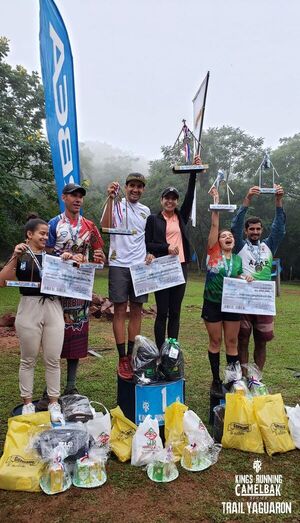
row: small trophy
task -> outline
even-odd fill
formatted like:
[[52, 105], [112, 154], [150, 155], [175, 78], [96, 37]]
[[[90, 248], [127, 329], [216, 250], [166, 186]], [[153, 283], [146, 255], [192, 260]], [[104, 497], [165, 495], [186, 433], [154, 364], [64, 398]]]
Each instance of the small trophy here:
[[[138, 232], [134, 229], [128, 229], [128, 206], [130, 204], [125, 197], [125, 217], [124, 215], [122, 203], [122, 195], [125, 196], [121, 188], [118, 184], [118, 188], [115, 194], [113, 200], [109, 195], [104, 203], [102, 216], [100, 221], [101, 225], [101, 230], [103, 233], [119, 235], [132, 235]], [[104, 216], [108, 211], [108, 227], [102, 226]]]
[[214, 203], [210, 205], [210, 210], [213, 211], [221, 211], [234, 212], [236, 209], [236, 205], [230, 203], [230, 192], [232, 195], [234, 194], [230, 187], [228, 183], [228, 176], [226, 180], [225, 179], [225, 175], [224, 171], [220, 169], [221, 170], [218, 170], [217, 176], [209, 191], [208, 192], [210, 193], [214, 186], [219, 192], [219, 187], [221, 183], [225, 183], [226, 187], [227, 199], [227, 203], [223, 204], [220, 204], [218, 195], [214, 195], [213, 197], [214, 199]]
[[[202, 172], [208, 168], [208, 164], [202, 164], [196, 165], [192, 164], [192, 156], [191, 152], [193, 148], [193, 144], [196, 144], [197, 151], [199, 151], [201, 146], [198, 140], [193, 133], [186, 124], [186, 120], [182, 119], [183, 126], [176, 140], [173, 148], [179, 148], [183, 145], [184, 149], [185, 159], [186, 164], [182, 165], [173, 165], [172, 169], [174, 173], [195, 173]], [[180, 140], [183, 136], [182, 141]]]
[[[259, 174], [259, 188], [261, 194], [276, 194], [275, 181], [275, 174], [279, 176], [274, 166], [271, 161], [268, 153], [265, 153], [263, 160], [260, 165], [255, 175]], [[271, 176], [271, 183], [267, 184], [266, 180], [268, 177], [270, 181], [270, 174]]]
[[[31, 273], [31, 281], [11, 280], [6, 280], [4, 284], [8, 287], [20, 287], [35, 288], [39, 288], [40, 286], [40, 282], [36, 282], [32, 281], [33, 274], [33, 270]], [[32, 258], [33, 262], [37, 267], [39, 271], [41, 276], [42, 276], [42, 267], [32, 249], [27, 244], [26, 249], [26, 254], [30, 257]], [[25, 264], [24, 269], [26, 266], [26, 260], [21, 260], [20, 265], [21, 270], [22, 268], [22, 263]]]

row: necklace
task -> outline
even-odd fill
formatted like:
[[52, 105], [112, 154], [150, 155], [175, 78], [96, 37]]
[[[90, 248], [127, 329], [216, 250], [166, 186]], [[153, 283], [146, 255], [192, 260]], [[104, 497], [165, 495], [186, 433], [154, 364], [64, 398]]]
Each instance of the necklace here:
[[263, 268], [263, 262], [261, 256], [261, 245], [259, 240], [257, 244], [257, 249], [254, 249], [254, 247], [252, 243], [247, 239], [246, 242], [249, 250], [250, 250], [255, 262], [255, 271], [257, 272], [261, 272]]
[[222, 256], [223, 264], [226, 276], [226, 277], [230, 277], [232, 273], [233, 263], [233, 258], [232, 253], [229, 262], [229, 266], [228, 266], [226, 257], [225, 256], [223, 252], [222, 251]]

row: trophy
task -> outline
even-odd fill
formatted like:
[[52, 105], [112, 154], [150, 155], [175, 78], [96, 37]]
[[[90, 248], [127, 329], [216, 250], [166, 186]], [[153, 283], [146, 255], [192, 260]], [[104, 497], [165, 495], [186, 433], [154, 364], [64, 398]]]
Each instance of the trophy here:
[[[100, 222], [101, 224], [101, 230], [103, 233], [119, 235], [132, 235], [138, 232], [134, 229], [128, 229], [128, 205], [130, 205], [125, 196], [119, 184], [118, 183], [118, 187], [112, 199], [109, 195], [104, 203], [102, 215]], [[108, 227], [102, 225], [104, 218], [108, 213]], [[122, 202], [121, 202], [123, 195], [125, 198], [125, 209], [123, 210]], [[125, 216], [123, 215], [125, 210]]]
[[[195, 137], [194, 133], [190, 130], [186, 124], [186, 120], [182, 119], [183, 125], [181, 130], [174, 144], [173, 148], [181, 148], [181, 142], [184, 148], [185, 164], [183, 165], [173, 165], [172, 169], [174, 173], [189, 173], [196, 172], [194, 173], [202, 172], [208, 168], [208, 164], [202, 164], [196, 165], [192, 164], [192, 149], [197, 149], [197, 153], [199, 153], [201, 146], [199, 140]], [[182, 136], [182, 142], [180, 141]]]
[[[6, 280], [4, 284], [8, 287], [20, 287], [35, 288], [39, 288], [40, 286], [40, 282], [36, 282], [32, 281], [33, 274], [32, 270], [31, 277], [31, 281], [26, 281]], [[32, 259], [35, 265], [37, 266], [41, 276], [42, 276], [42, 267], [39, 261], [34, 253], [28, 244], [26, 247], [26, 254], [30, 256]], [[22, 268], [22, 263], [26, 263], [25, 259], [23, 262], [21, 260], [21, 270]], [[22, 258], [24, 257], [23, 255]]]
[[228, 175], [225, 181], [225, 174], [223, 170], [219, 169], [216, 178], [208, 192], [209, 193], [215, 186], [219, 193], [219, 186], [223, 183], [226, 187], [227, 199], [227, 203], [221, 204], [219, 202], [219, 196], [214, 196], [214, 203], [210, 205], [210, 211], [221, 211], [234, 212], [236, 209], [236, 205], [230, 203], [230, 192], [232, 195], [234, 194], [228, 183]]
[[[261, 194], [276, 194], [275, 181], [275, 174], [279, 176], [275, 168], [270, 159], [269, 153], [265, 153], [263, 160], [260, 165], [255, 175], [259, 174], [259, 188]], [[267, 178], [269, 178], [269, 187], [266, 181]], [[271, 177], [271, 182], [270, 180]]]

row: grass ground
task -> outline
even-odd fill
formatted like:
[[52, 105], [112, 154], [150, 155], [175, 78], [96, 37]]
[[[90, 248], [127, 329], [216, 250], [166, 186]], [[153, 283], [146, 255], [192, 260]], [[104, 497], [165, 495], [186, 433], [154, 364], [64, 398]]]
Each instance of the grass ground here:
[[[300, 474], [299, 450], [271, 457], [263, 454], [261, 474], [283, 474], [282, 496], [274, 501], [292, 502], [292, 515], [223, 514], [222, 502], [247, 502], [249, 498], [237, 498], [234, 491], [236, 474], [253, 474], [253, 462], [255, 455], [234, 450], [222, 450], [218, 463], [206, 471], [192, 474], [180, 469], [179, 479], [170, 484], [158, 485], [150, 482], [145, 471], [118, 462], [115, 458], [110, 458], [108, 466], [108, 482], [103, 488], [92, 490], [72, 489], [58, 496], [48, 497], [41, 493], [36, 494], [0, 491], [0, 520], [4, 522], [85, 522], [114, 522], [122, 520], [126, 522], [140, 522], [148, 520], [158, 523], [183, 521], [208, 522], [298, 522], [300, 518], [299, 490]], [[282, 285], [282, 295], [277, 301], [276, 337], [268, 346], [268, 358], [263, 379], [272, 392], [281, 392], [286, 404], [295, 405], [300, 400], [300, 383], [286, 367], [300, 367], [299, 349], [300, 335], [299, 325], [300, 303], [300, 286]], [[199, 313], [202, 302], [203, 284], [195, 275], [189, 280], [182, 310], [180, 339], [185, 353], [186, 404], [198, 413], [204, 422], [208, 424], [210, 374], [207, 356], [207, 335]], [[116, 406], [116, 357], [111, 323], [92, 319], [90, 331], [90, 347], [106, 349], [101, 359], [89, 357], [81, 362], [78, 383], [80, 391], [95, 400], [101, 401], [109, 408]], [[0, 387], [1, 400], [0, 405], [1, 426], [0, 431], [0, 446], [5, 441], [6, 421], [12, 409], [18, 402], [18, 346], [3, 350], [0, 343], [1, 382]], [[16, 310], [19, 297], [17, 289], [0, 289], [0, 314]], [[40, 361], [36, 367], [35, 394], [38, 398], [44, 386], [43, 369]], [[95, 292], [107, 296], [107, 281], [105, 271], [95, 281]], [[143, 319], [142, 334], [153, 338], [153, 317]], [[65, 376], [65, 363], [63, 362], [63, 383]], [[225, 366], [225, 358], [223, 354], [221, 363]], [[154, 303], [152, 294], [149, 302]]]

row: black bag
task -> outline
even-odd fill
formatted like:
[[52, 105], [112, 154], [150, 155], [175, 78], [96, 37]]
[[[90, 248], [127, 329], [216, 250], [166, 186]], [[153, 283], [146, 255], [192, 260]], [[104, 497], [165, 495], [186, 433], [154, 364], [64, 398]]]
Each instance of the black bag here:
[[163, 375], [167, 381], [174, 381], [184, 377], [184, 362], [183, 353], [179, 344], [176, 339], [172, 338], [167, 338], [161, 348], [161, 362], [159, 368]]
[[61, 402], [62, 410], [64, 417], [66, 421], [72, 421], [76, 422], [78, 421], [85, 422], [93, 418], [93, 414], [90, 405], [89, 399], [85, 396], [77, 394], [69, 394], [61, 397]]
[[134, 378], [135, 382], [140, 383], [148, 384], [149, 383], [156, 382], [158, 378], [157, 368], [159, 355], [159, 351], [155, 343], [149, 339], [143, 336], [139, 335], [135, 337], [135, 341], [133, 351], [132, 366], [133, 364]]

